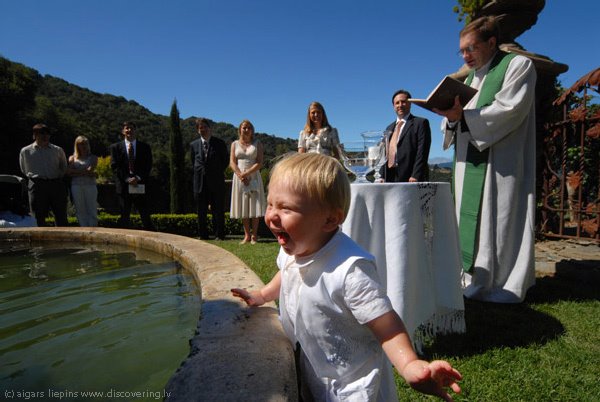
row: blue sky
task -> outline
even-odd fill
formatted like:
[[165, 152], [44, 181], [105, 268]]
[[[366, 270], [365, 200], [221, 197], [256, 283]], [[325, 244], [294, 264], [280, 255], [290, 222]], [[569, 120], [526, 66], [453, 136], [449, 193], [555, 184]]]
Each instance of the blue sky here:
[[[237, 125], [244, 119], [251, 119], [257, 131], [294, 139], [305, 123], [307, 105], [316, 99], [324, 105], [331, 124], [339, 130], [342, 140], [357, 136], [364, 131], [382, 129], [394, 119], [390, 96], [396, 89], [406, 88], [417, 98], [425, 98], [443, 76], [459, 69], [463, 61], [457, 56], [458, 32], [463, 25], [452, 10], [456, 0], [372, 1], [323, 0], [310, 2], [285, 0], [105, 0], [99, 1], [63, 0], [45, 1], [23, 0], [15, 1], [3, 0], [0, 17], [0, 55], [93, 91], [118, 95], [137, 102], [156, 113], [168, 115], [173, 101], [177, 99], [181, 117], [200, 116]], [[569, 71], [558, 76], [564, 87], [569, 87], [580, 77], [598, 66], [600, 47], [596, 37], [600, 0], [548, 0], [535, 26], [516, 39], [526, 49], [570, 66]], [[429, 158], [451, 158], [450, 152], [442, 152], [438, 116], [413, 105], [412, 112], [430, 119], [433, 140]]]

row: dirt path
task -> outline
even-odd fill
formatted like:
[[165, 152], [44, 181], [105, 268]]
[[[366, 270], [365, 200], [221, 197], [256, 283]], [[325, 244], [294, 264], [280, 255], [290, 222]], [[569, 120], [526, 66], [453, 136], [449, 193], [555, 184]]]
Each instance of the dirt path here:
[[553, 275], [559, 273], [582, 269], [589, 270], [600, 270], [600, 245], [594, 242], [582, 240], [545, 240], [536, 242], [536, 276], [542, 276]]

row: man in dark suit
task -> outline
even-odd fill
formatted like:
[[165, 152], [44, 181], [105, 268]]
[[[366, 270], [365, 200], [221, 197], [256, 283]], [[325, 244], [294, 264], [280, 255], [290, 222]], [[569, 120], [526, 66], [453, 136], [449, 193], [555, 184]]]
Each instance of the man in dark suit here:
[[381, 173], [386, 182], [413, 182], [428, 181], [429, 175], [428, 159], [431, 142], [431, 133], [429, 123], [427, 119], [415, 116], [410, 113], [411, 105], [408, 100], [411, 96], [407, 90], [399, 90], [394, 93], [392, 101], [397, 117], [396, 121], [387, 127], [385, 133], [388, 144], [388, 157], [387, 164], [382, 167]]
[[199, 138], [191, 142], [191, 159], [193, 170], [193, 188], [194, 198], [197, 207], [199, 235], [201, 239], [208, 239], [207, 213], [209, 204], [212, 215], [214, 232], [217, 239], [225, 240], [225, 227], [224, 206], [226, 186], [224, 173], [229, 163], [229, 155], [224, 141], [211, 135], [211, 121], [205, 118], [200, 118], [195, 121]]
[[141, 141], [136, 140], [136, 125], [132, 122], [123, 122], [122, 132], [125, 140], [110, 145], [111, 167], [114, 175], [121, 213], [119, 222], [122, 227], [130, 227], [130, 217], [132, 204], [134, 204], [139, 213], [145, 230], [154, 231], [155, 229], [150, 216], [147, 195], [147, 186], [153, 161], [151, 149], [149, 145]]

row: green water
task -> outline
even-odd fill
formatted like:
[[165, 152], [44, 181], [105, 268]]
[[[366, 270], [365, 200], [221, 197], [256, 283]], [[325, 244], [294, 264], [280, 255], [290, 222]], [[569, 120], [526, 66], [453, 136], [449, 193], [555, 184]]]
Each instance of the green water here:
[[[200, 294], [191, 276], [175, 263], [155, 254], [115, 250], [101, 250], [81, 247], [54, 249], [44, 247], [25, 250], [0, 251], [0, 400], [162, 400], [164, 385], [189, 353], [189, 340], [194, 334], [200, 311]], [[87, 392], [103, 392], [93, 396]]]

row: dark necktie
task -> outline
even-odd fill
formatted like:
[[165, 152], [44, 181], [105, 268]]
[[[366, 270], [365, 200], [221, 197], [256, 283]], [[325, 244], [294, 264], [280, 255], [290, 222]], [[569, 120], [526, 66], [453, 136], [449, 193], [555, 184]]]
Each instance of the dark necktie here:
[[128, 159], [130, 175], [134, 173], [135, 159], [134, 151], [132, 143], [130, 142], [128, 145]]
[[208, 141], [203, 141], [203, 146], [205, 158], [209, 157], [208, 156]]

